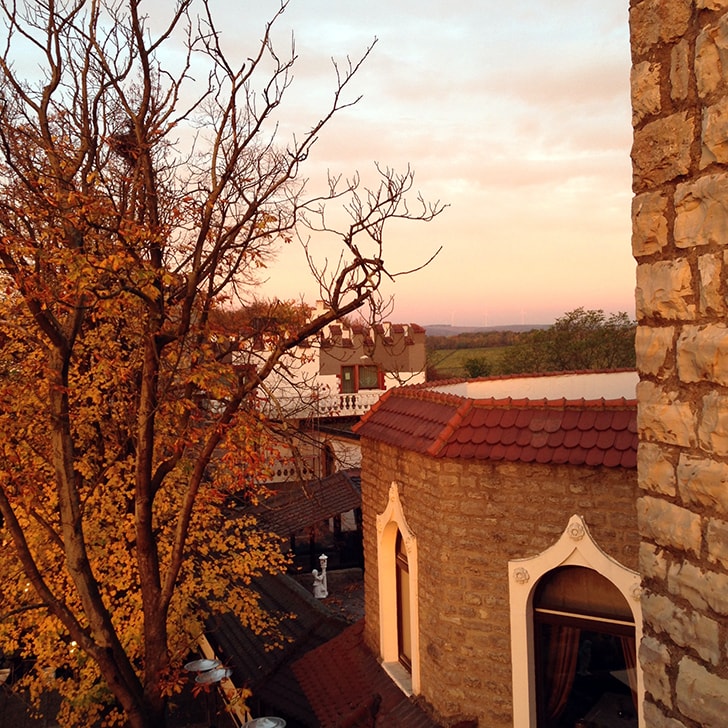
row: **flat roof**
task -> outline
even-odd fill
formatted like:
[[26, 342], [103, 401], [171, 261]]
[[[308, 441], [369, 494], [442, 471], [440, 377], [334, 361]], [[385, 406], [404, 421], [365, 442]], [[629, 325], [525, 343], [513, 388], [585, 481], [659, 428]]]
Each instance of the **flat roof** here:
[[539, 399], [556, 400], [564, 398], [569, 400], [584, 399], [588, 400], [603, 399], [609, 400], [623, 398], [629, 400], [636, 400], [636, 387], [639, 380], [638, 374], [635, 370], [606, 372], [582, 372], [491, 378], [444, 383], [427, 386], [427, 390], [476, 400], [485, 399]]

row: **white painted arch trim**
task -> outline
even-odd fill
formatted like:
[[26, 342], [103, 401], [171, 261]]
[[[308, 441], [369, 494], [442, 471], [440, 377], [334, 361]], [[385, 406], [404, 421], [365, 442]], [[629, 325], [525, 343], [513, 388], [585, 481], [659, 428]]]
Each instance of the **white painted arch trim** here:
[[[419, 633], [417, 539], [407, 523], [401, 501], [397, 482], [392, 482], [389, 492], [388, 501], [384, 511], [376, 517], [379, 600], [380, 654], [384, 668], [403, 690], [408, 694], [420, 694], [420, 656]], [[412, 657], [411, 685], [402, 675], [404, 671], [399, 664], [397, 625], [396, 554], [396, 539], [398, 530], [402, 534], [408, 561]]]
[[[533, 642], [533, 598], [536, 585], [545, 574], [560, 566], [573, 565], [591, 568], [606, 578], [619, 589], [630, 607], [634, 619], [636, 644], [639, 648], [642, 637], [642, 613], [640, 600], [641, 588], [639, 574], [622, 565], [603, 551], [593, 539], [583, 518], [578, 515], [573, 515], [558, 541], [537, 556], [509, 561], [509, 589], [514, 728], [535, 728], [537, 719], [536, 708], [536, 681]], [[640, 728], [644, 728], [643, 706], [644, 690], [643, 677], [637, 659], [637, 696]]]

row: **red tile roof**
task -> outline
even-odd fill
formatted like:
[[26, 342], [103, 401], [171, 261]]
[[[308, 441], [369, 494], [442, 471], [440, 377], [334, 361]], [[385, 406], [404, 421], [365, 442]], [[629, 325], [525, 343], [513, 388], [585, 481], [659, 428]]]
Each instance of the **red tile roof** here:
[[477, 400], [418, 387], [405, 387], [388, 391], [354, 429], [360, 436], [438, 458], [449, 458], [635, 468], [637, 446], [636, 401], [631, 399], [597, 400], [499, 399], [492, 398]]
[[357, 508], [361, 506], [360, 470], [358, 468], [339, 471], [322, 479], [312, 480], [304, 483], [299, 481], [272, 485], [273, 493], [256, 507], [248, 507], [243, 510], [253, 513], [266, 528], [281, 535], [287, 535], [314, 525], [324, 520]]
[[315, 712], [320, 728], [336, 728], [374, 725], [392, 728], [437, 728], [437, 724], [433, 722], [421, 708], [413, 702], [395, 685], [363, 642], [363, 620], [360, 620], [327, 643], [309, 652], [291, 667]]

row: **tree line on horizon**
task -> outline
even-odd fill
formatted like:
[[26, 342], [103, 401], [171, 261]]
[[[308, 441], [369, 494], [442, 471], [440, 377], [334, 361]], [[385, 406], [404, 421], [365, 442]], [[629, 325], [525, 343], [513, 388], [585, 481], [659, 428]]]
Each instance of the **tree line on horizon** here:
[[[603, 310], [579, 307], [558, 318], [552, 326], [524, 331], [503, 330], [461, 333], [450, 337], [440, 336], [427, 337], [428, 362], [433, 352], [446, 350], [493, 349], [492, 353], [479, 352], [471, 357], [462, 358], [462, 367], [467, 377], [474, 378], [486, 376], [567, 371], [586, 371], [631, 368], [636, 367], [635, 342], [636, 323], [625, 311], [607, 315]], [[435, 363], [428, 365], [427, 380], [447, 378]]]

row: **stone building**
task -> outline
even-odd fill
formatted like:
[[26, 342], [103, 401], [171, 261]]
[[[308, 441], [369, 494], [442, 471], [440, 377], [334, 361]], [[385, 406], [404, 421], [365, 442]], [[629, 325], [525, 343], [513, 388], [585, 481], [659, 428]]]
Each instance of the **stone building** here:
[[646, 694], [644, 708], [646, 724], [652, 728], [718, 728], [728, 724], [728, 412], [728, 340], [726, 275], [728, 232], [728, 5], [724, 0], [632, 0], [630, 10], [632, 58], [633, 153], [633, 253], [637, 261], [637, 362], [641, 381], [637, 389], [639, 413], [639, 525], [641, 540], [639, 567], [644, 579], [643, 608], [645, 635], [640, 652]]
[[[581, 717], [606, 726], [621, 713], [620, 725], [636, 727], [641, 678], [635, 666], [642, 621], [639, 601], [636, 451], [635, 371], [491, 379], [396, 389], [384, 395], [356, 428], [362, 444], [362, 504], [364, 523], [366, 642], [401, 689], [427, 702], [440, 725], [536, 726], [573, 726]], [[547, 665], [543, 657], [549, 651], [571, 661], [568, 669]]]

